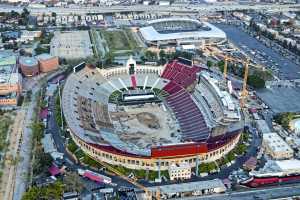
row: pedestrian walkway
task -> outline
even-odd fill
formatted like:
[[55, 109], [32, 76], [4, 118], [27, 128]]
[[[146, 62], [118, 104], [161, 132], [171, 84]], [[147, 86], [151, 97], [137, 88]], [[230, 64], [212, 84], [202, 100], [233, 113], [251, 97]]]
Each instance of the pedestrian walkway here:
[[15, 187], [14, 181], [16, 174], [16, 164], [20, 159], [18, 155], [19, 148], [19, 144], [22, 137], [22, 131], [26, 112], [27, 111], [23, 108], [18, 111], [13, 124], [11, 127], [11, 130], [8, 134], [9, 139], [7, 140], [9, 141], [8, 150], [5, 156], [5, 160], [4, 164], [3, 175], [1, 178], [1, 186], [0, 199], [11, 200], [12, 200], [14, 191], [14, 185]]

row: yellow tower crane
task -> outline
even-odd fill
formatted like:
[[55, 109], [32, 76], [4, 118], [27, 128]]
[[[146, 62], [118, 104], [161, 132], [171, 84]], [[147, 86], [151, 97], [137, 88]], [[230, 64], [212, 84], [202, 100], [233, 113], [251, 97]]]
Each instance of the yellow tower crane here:
[[228, 79], [227, 78], [227, 69], [228, 61], [228, 57], [229, 56], [225, 55], [224, 60], [224, 71], [223, 69], [224, 80]]
[[248, 57], [244, 63], [244, 66], [245, 70], [244, 75], [243, 86], [241, 96], [241, 107], [244, 108], [245, 104], [245, 100], [248, 94], [247, 87], [248, 74], [249, 70], [249, 63], [250, 61]]
[[[249, 68], [250, 63], [250, 59], [246, 57], [246, 61], [228, 56], [227, 54], [223, 54], [219, 52], [208, 50], [210, 51], [210, 55], [215, 56], [216, 53], [218, 55], [216, 56], [222, 57], [224, 60], [224, 67], [223, 72], [224, 80], [228, 79], [227, 78], [228, 68], [228, 62], [233, 62], [242, 63], [244, 67], [245, 70], [243, 78], [243, 86], [241, 94], [241, 100], [240, 98], [241, 107], [244, 108], [245, 104], [245, 100], [248, 94], [247, 89], [247, 83]], [[261, 67], [258, 65], [251, 65], [255, 67]]]

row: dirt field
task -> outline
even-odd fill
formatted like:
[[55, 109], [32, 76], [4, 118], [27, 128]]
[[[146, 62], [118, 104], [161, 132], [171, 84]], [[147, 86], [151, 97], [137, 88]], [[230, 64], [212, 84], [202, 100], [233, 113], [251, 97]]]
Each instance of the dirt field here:
[[126, 106], [120, 106], [118, 112], [111, 113], [111, 118], [119, 136], [121, 140], [133, 143], [138, 146], [142, 148], [149, 147], [155, 145], [177, 142], [180, 142], [176, 136], [177, 128], [174, 126], [175, 122], [172, 118], [169, 112], [163, 110], [160, 104], [147, 104], [146, 105]]

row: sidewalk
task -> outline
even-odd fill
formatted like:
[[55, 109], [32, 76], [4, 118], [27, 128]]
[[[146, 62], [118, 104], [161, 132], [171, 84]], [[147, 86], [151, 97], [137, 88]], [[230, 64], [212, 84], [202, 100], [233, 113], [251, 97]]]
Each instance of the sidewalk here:
[[14, 121], [14, 123], [11, 128], [11, 132], [10, 132], [8, 137], [9, 137], [8, 141], [9, 141], [8, 151], [6, 152], [4, 165], [3, 174], [0, 187], [1, 189], [0, 195], [0, 199], [10, 200], [13, 198], [14, 188], [14, 180], [16, 176], [16, 163], [19, 159], [18, 155], [19, 147], [19, 143], [21, 139], [22, 135], [22, 131], [26, 112], [27, 111], [23, 108], [18, 111]]

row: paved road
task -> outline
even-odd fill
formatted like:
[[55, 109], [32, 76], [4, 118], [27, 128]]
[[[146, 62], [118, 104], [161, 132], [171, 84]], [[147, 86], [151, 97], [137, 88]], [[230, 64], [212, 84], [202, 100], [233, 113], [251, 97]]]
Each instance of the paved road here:
[[[244, 45], [250, 48], [251, 49], [259, 50], [261, 52], [265, 52], [267, 56], [270, 56], [272, 60], [279, 64], [279, 69], [282, 73], [282, 78], [285, 79], [293, 79], [300, 78], [300, 66], [296, 64], [290, 60], [282, 56], [278, 53], [271, 49], [272, 48], [267, 47], [259, 41], [235, 26], [231, 25], [219, 24], [216, 25], [223, 30], [227, 35], [230, 41], [231, 41], [237, 46], [243, 50], [244, 46]], [[268, 66], [266, 67], [270, 67], [272, 66]]]
[[27, 107], [27, 112], [25, 117], [25, 121], [22, 125], [23, 134], [22, 137], [22, 141], [20, 147], [19, 157], [21, 158], [19, 163], [17, 165], [16, 174], [14, 182], [15, 187], [13, 196], [13, 200], [19, 200], [21, 199], [23, 194], [26, 190], [28, 186], [28, 179], [29, 171], [31, 164], [31, 160], [32, 140], [31, 142], [32, 136], [32, 132], [30, 126], [33, 121], [33, 115], [36, 104], [35, 94], [38, 92], [44, 79], [53, 76], [57, 73], [61, 73], [58, 71], [51, 74], [44, 74], [37, 77], [35, 77], [26, 82], [25, 87], [24, 89], [31, 90], [32, 92], [32, 99], [28, 106]]
[[268, 200], [274, 198], [280, 198], [294, 196], [299, 196], [300, 194], [300, 184], [297, 184], [293, 185], [284, 185], [280, 187], [260, 188], [262, 189], [249, 190], [245, 191], [228, 193], [223, 194], [209, 195], [211, 196], [194, 197], [178, 198], [178, 200], [180, 199], [185, 200], [197, 200], [201, 199], [210, 200], [251, 200], [255, 199]]
[[[211, 4], [187, 5], [173, 5], [169, 6], [151, 5], [144, 5], [120, 6], [90, 7], [86, 7], [78, 6], [70, 8], [58, 7], [34, 8], [26, 7], [32, 14], [36, 15], [44, 13], [49, 13], [54, 12], [60, 15], [64, 15], [74, 13], [78, 14], [97, 13], [116, 13], [126, 12], [124, 13], [133, 12], [139, 12], [158, 13], [162, 12], [164, 13], [168, 13], [170, 12], [179, 14], [182, 13], [189, 14], [194, 13], [205, 12], [239, 10], [250, 10], [248, 9], [257, 10], [265, 10], [280, 11], [299, 10], [300, 4], [287, 4], [283, 5], [273, 4], [257, 4], [253, 5], [249, 4], [245, 4], [241, 5], [236, 3], [228, 4], [224, 4]], [[21, 13], [24, 7], [20, 7], [8, 5], [0, 5], [0, 12], [9, 12], [13, 10]]]
[[28, 174], [31, 162], [31, 154], [32, 142], [31, 140], [32, 136], [32, 132], [30, 126], [32, 122], [33, 112], [35, 105], [36, 107], [36, 102], [35, 95], [39, 88], [35, 86], [32, 90], [32, 100], [28, 106], [24, 124], [23, 125], [23, 139], [21, 144], [20, 153], [19, 153], [21, 160], [18, 164], [17, 167], [15, 183], [15, 188], [13, 198], [15, 200], [19, 200], [21, 199], [24, 192], [26, 191], [27, 185]]

